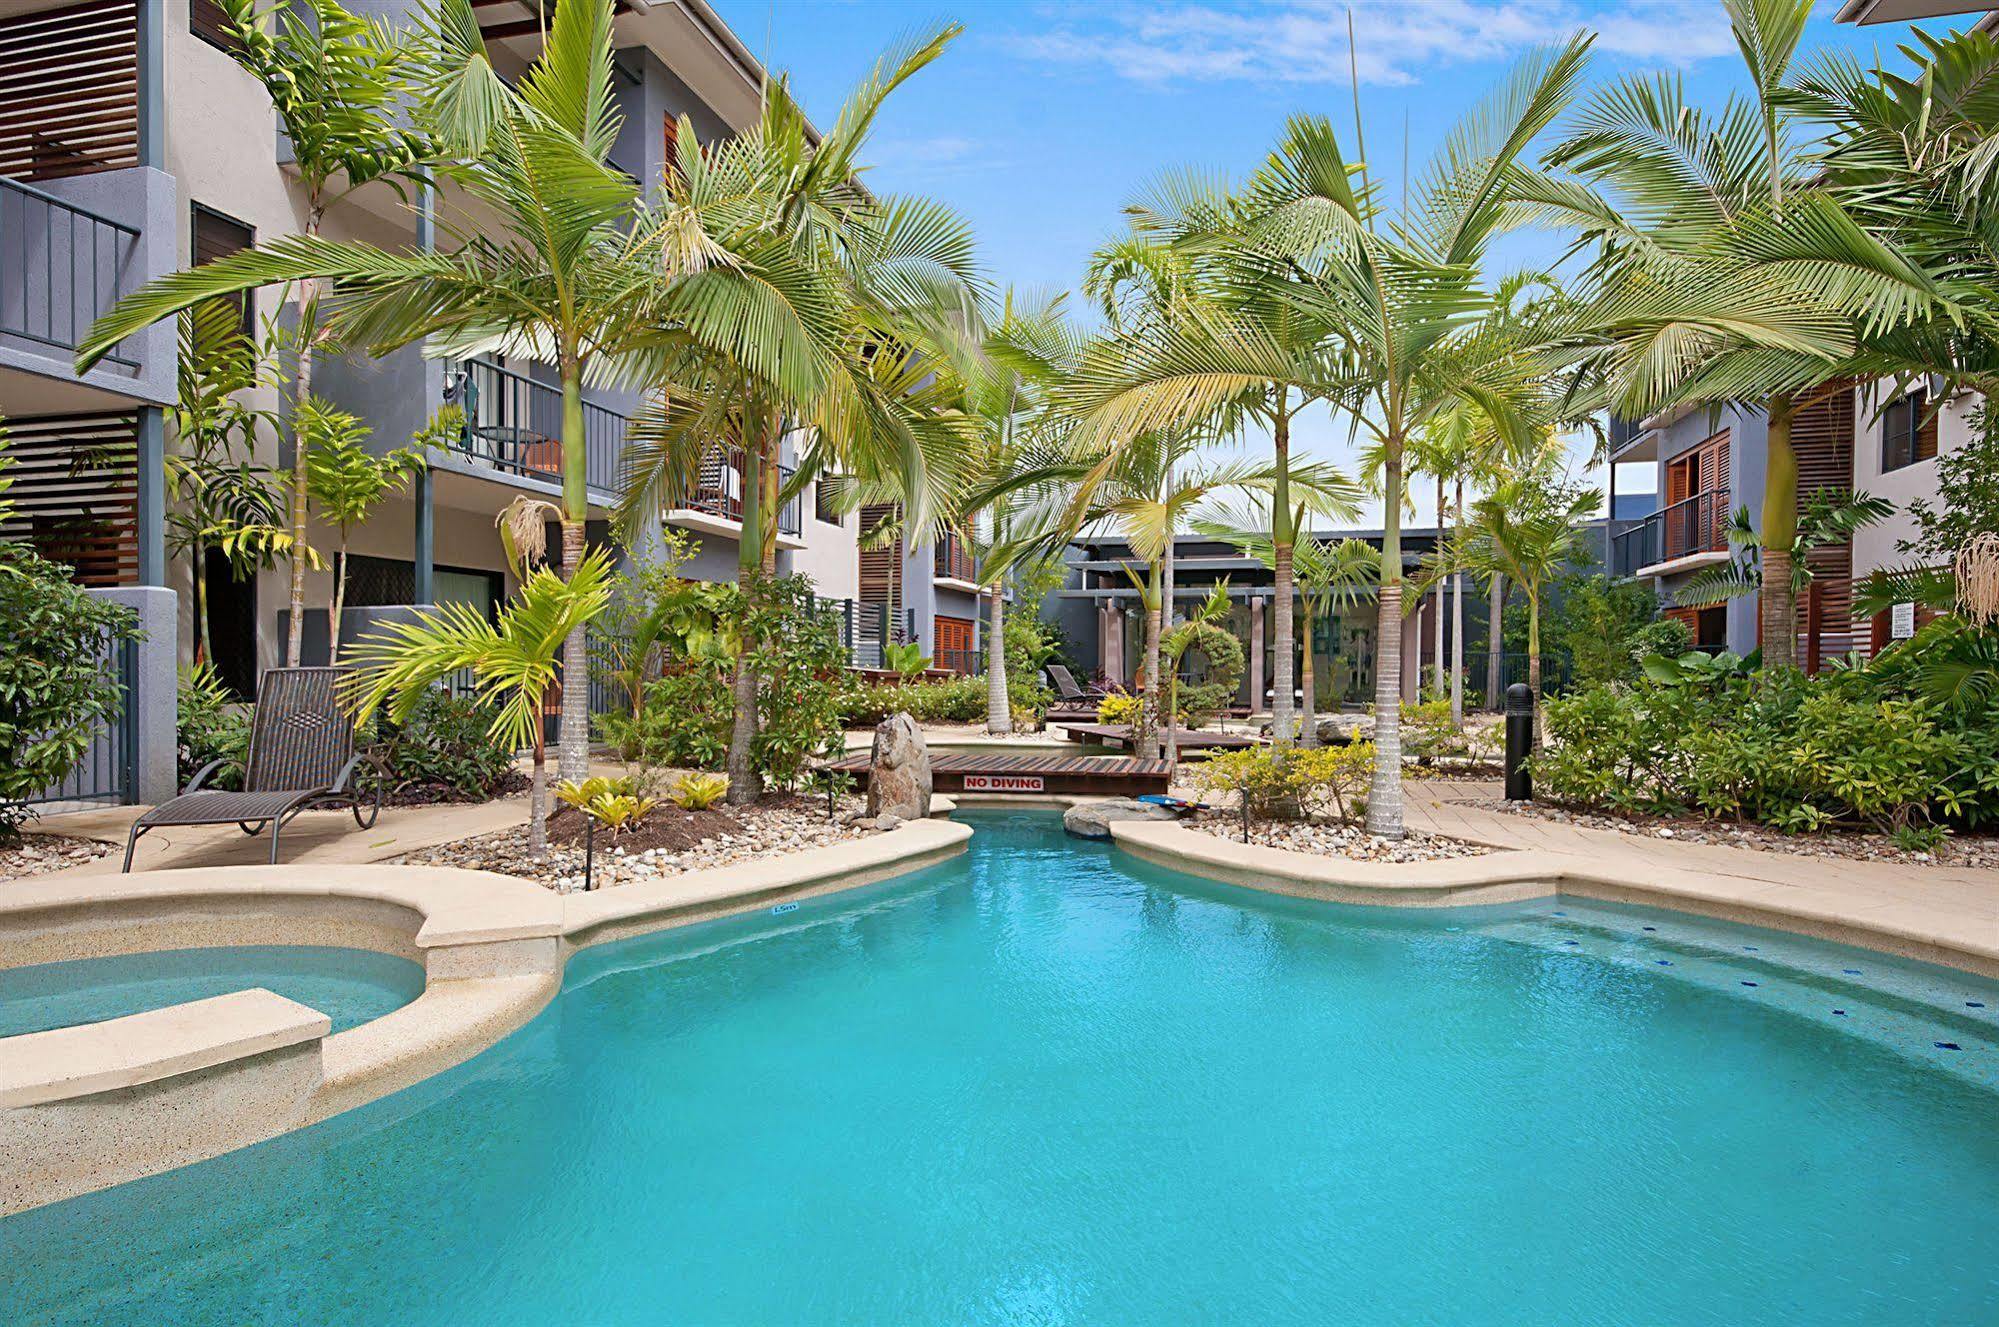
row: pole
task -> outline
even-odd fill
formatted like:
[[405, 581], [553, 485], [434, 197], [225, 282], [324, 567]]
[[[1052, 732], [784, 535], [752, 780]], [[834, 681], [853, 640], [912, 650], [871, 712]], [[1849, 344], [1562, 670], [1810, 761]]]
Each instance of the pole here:
[[1535, 712], [1533, 688], [1524, 683], [1515, 683], [1507, 688], [1505, 707], [1505, 741], [1504, 794], [1507, 801], [1527, 802], [1533, 800], [1531, 776], [1527, 761], [1532, 750]]

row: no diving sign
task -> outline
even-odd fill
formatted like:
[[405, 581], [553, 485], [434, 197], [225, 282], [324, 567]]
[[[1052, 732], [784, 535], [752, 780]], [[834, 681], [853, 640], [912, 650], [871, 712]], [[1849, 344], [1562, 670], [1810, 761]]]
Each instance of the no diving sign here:
[[989, 775], [968, 773], [963, 776], [963, 790], [967, 792], [992, 792], [1039, 793], [1044, 791], [1043, 778], [1036, 775]]

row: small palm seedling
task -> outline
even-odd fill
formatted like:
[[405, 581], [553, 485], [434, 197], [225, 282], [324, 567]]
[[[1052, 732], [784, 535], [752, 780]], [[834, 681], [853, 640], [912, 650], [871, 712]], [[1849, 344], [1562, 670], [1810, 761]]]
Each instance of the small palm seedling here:
[[697, 772], [683, 775], [668, 794], [676, 805], [688, 811], [700, 811], [710, 808], [725, 796], [730, 785], [727, 775]]

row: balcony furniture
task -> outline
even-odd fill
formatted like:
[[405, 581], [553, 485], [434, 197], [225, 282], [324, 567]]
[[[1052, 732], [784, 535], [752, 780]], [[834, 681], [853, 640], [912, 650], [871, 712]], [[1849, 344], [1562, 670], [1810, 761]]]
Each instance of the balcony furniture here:
[[277, 864], [281, 828], [303, 810], [348, 808], [360, 829], [372, 828], [382, 806], [382, 779], [377, 779], [364, 817], [364, 797], [357, 779], [364, 762], [382, 772], [374, 758], [356, 753], [354, 723], [335, 695], [340, 677], [349, 670], [333, 667], [270, 668], [263, 674], [253, 720], [243, 792], [208, 790], [202, 786], [223, 762], [214, 760], [196, 774], [183, 794], [142, 814], [131, 828], [122, 870], [130, 872], [137, 839], [155, 827], [236, 823], [249, 836], [271, 826], [270, 863]]

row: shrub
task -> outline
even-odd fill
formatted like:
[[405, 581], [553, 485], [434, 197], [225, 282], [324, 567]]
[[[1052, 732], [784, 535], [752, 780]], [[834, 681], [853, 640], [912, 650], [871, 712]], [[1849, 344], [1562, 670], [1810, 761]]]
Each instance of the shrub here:
[[1097, 708], [1097, 723], [1104, 724], [1135, 725], [1139, 723], [1143, 712], [1143, 700], [1141, 696], [1116, 689], [1102, 697]]
[[122, 642], [140, 636], [134, 612], [90, 594], [73, 583], [69, 569], [19, 544], [0, 544], [0, 619], [7, 623], [6, 649], [0, 649], [0, 841], [11, 841], [30, 813], [24, 802], [67, 776], [89, 750], [100, 731], [118, 715], [123, 692], [116, 671], [102, 664], [105, 641]]
[[636, 827], [657, 805], [656, 799], [642, 793], [639, 780], [631, 777], [617, 778], [593, 776], [581, 781], [564, 780], [556, 784], [552, 790], [557, 799], [617, 834]]
[[1246, 800], [1251, 816], [1267, 818], [1294, 818], [1299, 815], [1330, 814], [1343, 821], [1356, 816], [1361, 808], [1360, 794], [1368, 787], [1374, 764], [1374, 745], [1364, 742], [1311, 749], [1295, 747], [1248, 747], [1215, 753], [1189, 770], [1190, 778], [1203, 789], [1229, 792]]
[[1371, 781], [1375, 760], [1374, 745], [1368, 741], [1344, 744], [1334, 744], [1311, 749], [1295, 748], [1289, 752], [1288, 765], [1291, 785], [1302, 809], [1312, 813], [1329, 814], [1342, 821], [1356, 819], [1365, 805], [1363, 796]]
[[677, 806], [690, 811], [705, 810], [721, 800], [728, 791], [729, 781], [726, 775], [696, 772], [683, 775], [671, 789], [669, 795]]
[[1266, 818], [1293, 810], [1292, 787], [1284, 759], [1285, 753], [1294, 749], [1258, 746], [1211, 753], [1197, 765], [1188, 767], [1188, 776], [1195, 785], [1205, 791], [1232, 793], [1252, 817]]
[[429, 689], [402, 724], [384, 724], [376, 753], [384, 764], [391, 794], [412, 789], [423, 789], [430, 801], [483, 801], [513, 791], [521, 781], [512, 752], [491, 735], [492, 711], [489, 705], [471, 696], [455, 696], [437, 687]]
[[1839, 669], [1813, 680], [1795, 671], [1749, 673], [1692, 654], [1679, 661], [1703, 660], [1688, 669], [1654, 669], [1634, 684], [1590, 688], [1546, 705], [1546, 744], [1531, 762], [1541, 793], [1552, 800], [1631, 814], [1699, 814], [1756, 821], [1793, 833], [1838, 825], [1867, 826], [1892, 834], [1931, 821], [1976, 825], [1999, 815], [1999, 777], [1991, 769], [1999, 750], [1990, 713], [1953, 711], [1925, 697], [1902, 693], [1870, 670]]
[[250, 717], [235, 704], [231, 690], [211, 664], [204, 661], [182, 671], [177, 694], [177, 786], [185, 788], [195, 774], [215, 760], [223, 762], [203, 785], [226, 790], [240, 789], [244, 777], [250, 733]]
[[987, 709], [986, 678], [976, 675], [929, 682], [903, 683], [870, 682], [857, 674], [847, 674], [837, 701], [837, 713], [842, 724], [848, 727], [872, 727], [893, 713], [907, 711], [919, 722], [971, 722], [985, 717]]

